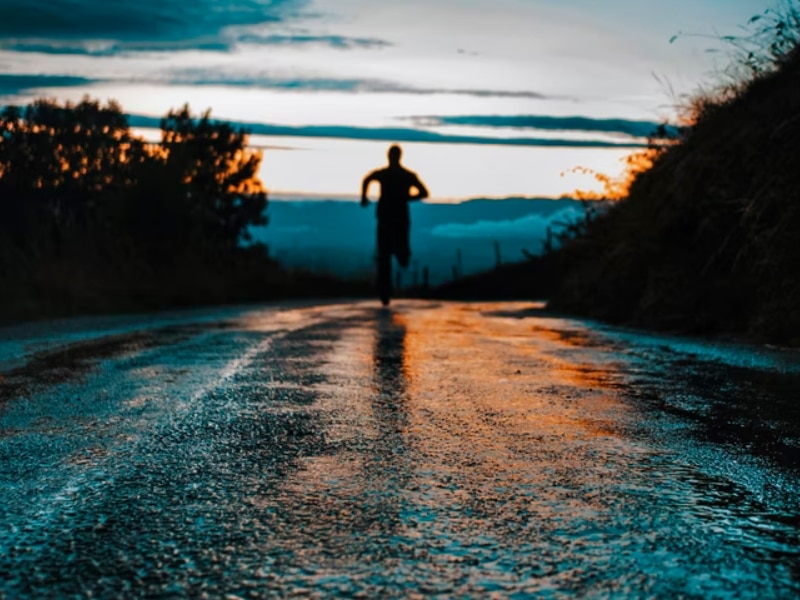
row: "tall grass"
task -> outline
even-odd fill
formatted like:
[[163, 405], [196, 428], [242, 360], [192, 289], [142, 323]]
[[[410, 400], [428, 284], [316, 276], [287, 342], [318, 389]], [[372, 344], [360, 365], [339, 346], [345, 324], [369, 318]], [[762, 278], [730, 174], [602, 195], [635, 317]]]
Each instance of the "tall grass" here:
[[686, 126], [677, 143], [651, 148], [646, 168], [632, 171], [623, 197], [564, 243], [557, 257], [562, 281], [551, 306], [603, 318], [677, 330], [707, 333], [729, 332], [781, 343], [800, 343], [800, 116], [800, 0], [788, 1], [751, 19], [741, 36], [720, 38], [731, 50], [733, 65], [716, 87], [697, 94], [684, 107]]

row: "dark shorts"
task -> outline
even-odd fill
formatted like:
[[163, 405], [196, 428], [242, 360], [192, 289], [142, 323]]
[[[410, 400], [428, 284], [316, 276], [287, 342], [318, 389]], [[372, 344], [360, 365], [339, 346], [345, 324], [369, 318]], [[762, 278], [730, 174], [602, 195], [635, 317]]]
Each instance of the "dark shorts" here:
[[378, 223], [377, 245], [378, 249], [378, 257], [386, 259], [394, 255], [402, 266], [407, 266], [410, 258], [409, 234], [410, 226], [408, 219], [380, 219]]

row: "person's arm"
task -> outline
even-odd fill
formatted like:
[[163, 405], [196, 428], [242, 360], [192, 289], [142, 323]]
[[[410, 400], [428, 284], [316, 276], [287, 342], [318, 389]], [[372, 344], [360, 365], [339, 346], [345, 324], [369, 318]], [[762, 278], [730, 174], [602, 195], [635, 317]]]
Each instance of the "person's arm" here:
[[429, 191], [415, 173], [414, 175], [412, 185], [417, 191], [417, 193], [410, 196], [409, 200], [421, 200], [429, 197]]
[[372, 182], [377, 180], [376, 172], [374, 171], [366, 176], [362, 181], [361, 196], [361, 206], [365, 207], [369, 205], [368, 190], [369, 186]]

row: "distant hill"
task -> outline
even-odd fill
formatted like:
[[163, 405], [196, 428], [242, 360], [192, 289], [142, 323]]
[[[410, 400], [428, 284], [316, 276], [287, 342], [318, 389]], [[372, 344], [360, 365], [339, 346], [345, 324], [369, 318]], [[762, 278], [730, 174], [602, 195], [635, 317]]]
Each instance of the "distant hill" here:
[[[464, 275], [492, 268], [497, 264], [496, 243], [503, 263], [524, 261], [523, 249], [538, 254], [542, 249], [549, 225], [557, 229], [560, 223], [579, 217], [582, 213], [581, 203], [568, 199], [511, 198], [502, 200], [476, 199], [456, 204], [421, 202], [411, 205], [412, 233], [412, 264], [404, 280], [410, 285], [416, 277], [420, 282], [425, 266], [429, 269], [431, 285], [452, 280], [454, 267], [458, 268], [459, 252], [461, 259], [460, 272]], [[267, 210], [269, 221], [267, 226], [252, 229], [254, 238], [267, 244], [271, 255], [285, 265], [349, 277], [372, 274], [375, 242], [375, 204], [363, 209], [356, 201], [336, 200], [271, 200]]]

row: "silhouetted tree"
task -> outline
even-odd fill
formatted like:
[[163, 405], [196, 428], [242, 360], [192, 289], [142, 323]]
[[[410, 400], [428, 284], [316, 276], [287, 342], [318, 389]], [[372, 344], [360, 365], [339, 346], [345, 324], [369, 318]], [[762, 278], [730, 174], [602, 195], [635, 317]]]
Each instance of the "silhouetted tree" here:
[[250, 225], [265, 225], [266, 192], [258, 176], [261, 153], [247, 149], [247, 132], [210, 119], [209, 112], [193, 119], [187, 105], [162, 119], [161, 143], [150, 144], [131, 132], [127, 118], [117, 102], [103, 104], [87, 98], [76, 104], [41, 99], [24, 108], [10, 106], [0, 110], [0, 279], [42, 279], [44, 289], [65, 264], [71, 272], [62, 277], [102, 277], [101, 273], [152, 273], [171, 270], [192, 271], [203, 277], [197, 269], [231, 266], [252, 270], [270, 262], [265, 248], [244, 248]]
[[161, 147], [166, 177], [172, 188], [182, 188], [181, 194], [175, 194], [174, 201], [180, 204], [179, 214], [188, 220], [184, 224], [188, 232], [207, 243], [232, 247], [249, 238], [247, 228], [251, 225], [265, 224], [266, 192], [257, 176], [262, 154], [246, 149], [247, 134], [226, 123], [211, 121], [209, 110], [197, 120], [192, 118], [188, 106], [184, 106], [180, 111], [170, 111], [161, 123], [162, 135]]

